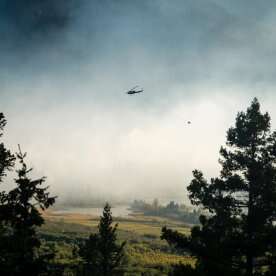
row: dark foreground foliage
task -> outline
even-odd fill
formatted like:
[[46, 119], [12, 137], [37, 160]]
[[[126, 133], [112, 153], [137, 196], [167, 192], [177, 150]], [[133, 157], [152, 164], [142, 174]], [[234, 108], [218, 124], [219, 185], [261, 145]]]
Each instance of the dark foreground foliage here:
[[124, 256], [124, 248], [126, 243], [124, 241], [121, 245], [117, 244], [117, 230], [118, 224], [112, 227], [113, 220], [111, 212], [111, 208], [109, 204], [106, 204], [104, 208], [102, 217], [100, 218], [100, 222], [98, 226], [98, 233], [92, 234], [89, 237], [84, 243], [80, 245], [79, 255], [83, 258], [83, 266], [82, 270], [81, 275], [96, 275], [103, 276], [120, 275], [120, 267], [122, 263]]
[[[23, 154], [19, 147], [19, 152], [16, 156], [21, 166], [17, 173], [17, 177], [15, 180], [16, 187], [8, 192], [2, 191], [0, 194], [0, 275], [38, 275], [44, 272], [47, 273], [49, 261], [54, 255], [49, 253], [40, 254], [39, 250], [41, 243], [37, 233], [37, 228], [43, 224], [44, 220], [39, 210], [44, 210], [54, 204], [55, 198], [50, 196], [47, 191], [48, 187], [43, 187], [45, 178], [33, 180], [28, 176], [31, 171], [27, 166], [24, 160], [27, 154]], [[7, 171], [11, 170], [14, 166], [15, 157], [9, 152], [1, 142], [0, 147], [0, 181], [1, 183]], [[6, 122], [4, 116], [0, 113], [0, 130], [2, 132]]]
[[260, 110], [260, 104], [255, 98], [247, 111], [238, 113], [235, 126], [230, 128], [227, 133], [226, 147], [222, 147], [220, 151], [221, 157], [220, 162], [222, 168], [220, 177], [213, 178], [208, 182], [200, 171], [193, 171], [194, 178], [188, 187], [189, 197], [193, 205], [201, 206], [210, 214], [200, 216], [200, 226], [193, 227], [190, 237], [185, 236], [163, 227], [162, 238], [172, 244], [189, 252], [198, 258], [197, 270], [203, 270], [204, 275], [244, 275], [248, 276], [257, 275], [272, 275], [275, 270], [276, 228], [274, 222], [276, 218], [276, 132], [270, 132], [270, 118], [267, 113], [262, 114]]
[[199, 267], [195, 268], [189, 265], [180, 265], [173, 266], [171, 270], [168, 275], [171, 276], [204, 276], [204, 274], [202, 270]]

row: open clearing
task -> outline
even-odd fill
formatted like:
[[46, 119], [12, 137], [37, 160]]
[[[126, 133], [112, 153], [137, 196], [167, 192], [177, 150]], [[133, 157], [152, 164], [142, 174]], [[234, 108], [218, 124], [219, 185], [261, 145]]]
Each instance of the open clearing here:
[[[151, 273], [148, 275], [166, 275], [170, 265], [181, 263], [194, 265], [194, 259], [188, 256], [183, 256], [170, 248], [166, 242], [161, 240], [160, 237], [162, 227], [166, 225], [168, 227], [181, 232], [181, 233], [189, 235], [190, 231], [190, 227], [182, 222], [162, 217], [155, 217], [143, 216], [143, 214], [136, 214], [128, 217], [118, 218], [114, 217], [114, 223], [118, 223], [118, 237], [120, 241], [127, 240], [126, 253], [130, 264], [128, 268], [130, 275], [141, 275], [142, 272]], [[88, 237], [89, 233], [97, 231], [97, 226], [99, 221], [99, 217], [93, 215], [70, 213], [57, 213], [49, 211], [43, 214], [46, 222], [41, 231], [41, 235], [46, 235], [49, 239], [59, 243], [58, 250], [63, 253], [58, 255], [63, 257], [57, 257], [57, 262], [67, 262], [71, 258], [70, 249], [72, 252], [72, 240], [79, 238], [84, 238]]]

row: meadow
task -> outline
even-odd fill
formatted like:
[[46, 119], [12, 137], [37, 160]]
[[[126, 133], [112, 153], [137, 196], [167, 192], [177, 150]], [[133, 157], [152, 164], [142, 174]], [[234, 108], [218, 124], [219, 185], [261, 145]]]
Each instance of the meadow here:
[[[114, 217], [114, 223], [118, 223], [118, 241], [127, 241], [126, 250], [126, 264], [124, 268], [125, 275], [167, 275], [171, 265], [182, 263], [193, 265], [195, 261], [191, 257], [181, 254], [167, 245], [167, 242], [160, 239], [161, 229], [165, 225], [182, 233], [190, 235], [190, 226], [180, 221], [161, 217], [155, 217], [145, 216], [141, 213], [136, 213], [126, 217]], [[74, 253], [76, 241], [89, 237], [89, 233], [97, 232], [97, 226], [99, 221], [99, 217], [94, 215], [71, 213], [57, 213], [50, 211], [43, 214], [46, 222], [40, 230], [40, 234], [45, 242], [45, 246], [50, 247], [56, 252], [55, 261], [56, 264], [68, 267], [66, 275], [73, 275], [71, 272], [77, 264], [79, 260], [75, 257]]]

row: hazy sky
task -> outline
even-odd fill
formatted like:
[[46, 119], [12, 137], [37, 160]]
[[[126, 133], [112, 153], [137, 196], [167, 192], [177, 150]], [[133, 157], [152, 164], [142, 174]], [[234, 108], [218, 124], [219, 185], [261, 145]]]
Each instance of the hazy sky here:
[[[8, 121], [5, 136], [6, 143], [14, 152], [18, 143], [28, 152], [28, 161], [34, 167], [36, 175], [46, 175], [52, 191], [60, 196], [61, 200], [84, 197], [99, 198], [121, 197], [140, 198], [185, 199], [185, 188], [191, 179], [192, 169], [199, 168], [208, 176], [216, 176], [219, 168], [217, 161], [220, 145], [224, 144], [226, 131], [233, 124], [237, 112], [246, 108], [254, 96], [258, 97], [264, 109], [272, 115], [272, 125], [276, 127], [275, 90], [276, 76], [276, 2], [271, 0], [113, 0], [0, 0], [0, 111], [4, 112]], [[138, 84], [146, 90], [143, 94], [128, 96], [124, 91]]]

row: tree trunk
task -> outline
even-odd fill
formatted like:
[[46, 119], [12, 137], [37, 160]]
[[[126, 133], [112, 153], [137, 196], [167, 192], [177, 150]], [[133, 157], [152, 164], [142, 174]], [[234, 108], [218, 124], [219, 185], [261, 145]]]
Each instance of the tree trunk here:
[[249, 167], [249, 173], [248, 171], [249, 181], [248, 199], [248, 204], [247, 225], [247, 233], [248, 237], [247, 244], [246, 268], [246, 276], [253, 276], [253, 271], [254, 267], [253, 260], [254, 256], [254, 252], [252, 252], [252, 248], [253, 238], [252, 240], [254, 229], [254, 212], [253, 203], [254, 199], [253, 190], [253, 186], [257, 185], [257, 183], [255, 183], [255, 157], [256, 149], [255, 145], [251, 145], [251, 163]]

